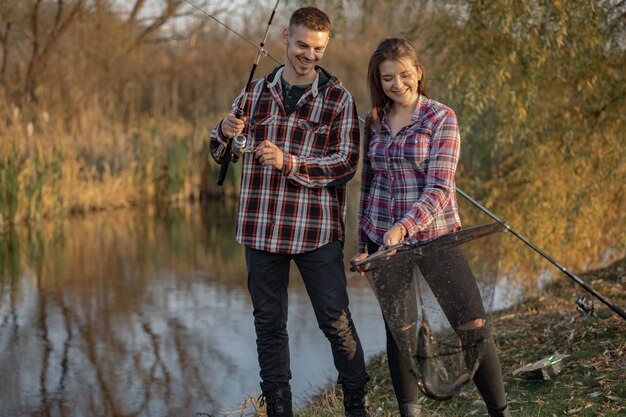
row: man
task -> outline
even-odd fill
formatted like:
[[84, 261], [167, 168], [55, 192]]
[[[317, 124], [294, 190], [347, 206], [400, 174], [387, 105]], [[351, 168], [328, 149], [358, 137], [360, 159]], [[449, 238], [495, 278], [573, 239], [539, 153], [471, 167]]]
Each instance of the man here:
[[236, 233], [237, 240], [245, 246], [249, 291], [252, 299], [262, 391], [269, 417], [292, 416], [291, 392], [289, 382], [291, 378], [287, 328], [287, 292], [290, 262], [294, 261], [303, 279], [320, 328], [330, 342], [335, 365], [343, 392], [346, 417], [367, 416], [364, 404], [367, 379], [363, 351], [349, 311], [342, 249], [345, 236], [346, 184], [353, 176], [357, 167], [359, 148], [359, 132], [356, 106], [351, 96], [338, 79], [317, 64], [322, 59], [329, 40], [330, 22], [326, 14], [313, 6], [295, 10], [282, 34], [286, 48], [285, 62], [266, 77], [253, 82], [247, 96], [242, 93], [233, 104], [233, 111], [239, 107], [239, 100], [246, 96], [243, 119], [239, 119], [232, 113], [227, 115], [212, 132], [210, 144], [212, 155], [219, 164], [223, 161], [226, 147], [231, 138], [242, 133], [255, 143], [254, 153], [244, 153]]

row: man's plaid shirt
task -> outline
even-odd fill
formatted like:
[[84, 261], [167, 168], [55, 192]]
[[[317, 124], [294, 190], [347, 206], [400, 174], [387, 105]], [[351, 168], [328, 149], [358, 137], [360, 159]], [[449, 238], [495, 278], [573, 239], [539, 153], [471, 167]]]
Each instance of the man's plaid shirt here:
[[[353, 99], [337, 78], [318, 66], [318, 76], [300, 99], [293, 113], [287, 115], [283, 106], [283, 95], [280, 79], [283, 69], [282, 65], [264, 79], [254, 80], [246, 101], [244, 115], [250, 119], [243, 133], [254, 139], [255, 147], [267, 138], [284, 151], [283, 170], [279, 171], [271, 166], [263, 166], [254, 158], [254, 154], [245, 154], [242, 158], [242, 175], [235, 237], [241, 244], [254, 249], [277, 253], [297, 254], [313, 250], [333, 241], [345, 241], [346, 184], [355, 174], [359, 157], [359, 132], [357, 110]], [[218, 125], [212, 132], [210, 143], [211, 154], [218, 163], [222, 163], [225, 144], [219, 133], [222, 126]], [[234, 111], [243, 95], [243, 91], [233, 104]]]
[[363, 159], [359, 213], [359, 250], [365, 254], [367, 237], [383, 247], [383, 236], [396, 222], [401, 222], [408, 232], [408, 239], [429, 240], [461, 228], [456, 197], [455, 173], [460, 153], [460, 137], [456, 115], [449, 107], [421, 95], [410, 125], [403, 127], [393, 138], [388, 120], [389, 105], [383, 110], [379, 123], [372, 124], [370, 113], [366, 119], [365, 150]]

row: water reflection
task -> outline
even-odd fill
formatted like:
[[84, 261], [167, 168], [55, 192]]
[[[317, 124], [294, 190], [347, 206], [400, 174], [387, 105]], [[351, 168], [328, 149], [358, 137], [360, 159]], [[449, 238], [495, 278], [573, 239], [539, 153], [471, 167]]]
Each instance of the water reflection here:
[[[135, 416], [140, 417], [218, 415], [240, 408], [248, 395], [259, 395], [258, 371], [251, 305], [247, 294], [243, 249], [234, 239], [234, 206], [222, 202], [203, 206], [188, 206], [158, 211], [104, 213], [12, 233], [0, 238], [0, 416]], [[289, 298], [289, 324], [294, 396], [298, 406], [303, 406], [307, 398], [336, 377], [329, 345], [318, 327], [305, 290], [294, 266]], [[368, 358], [384, 350], [384, 333], [380, 310], [367, 281], [352, 275], [349, 281], [351, 309]], [[349, 229], [345, 250], [346, 260], [356, 252], [355, 231]], [[355, 226], [356, 207], [351, 207], [349, 225]]]
[[[199, 413], [222, 415], [224, 410], [238, 409], [248, 395], [258, 395], [258, 370], [251, 308], [245, 285], [245, 270], [242, 247], [233, 240], [233, 207], [221, 203], [201, 207], [193, 206], [156, 212], [126, 212], [99, 214], [11, 234], [0, 240], [0, 416], [42, 415], [46, 416], [193, 416]], [[290, 329], [294, 394], [299, 404], [335, 377], [329, 345], [318, 328], [303, 285], [295, 278], [290, 289]], [[357, 278], [349, 280], [353, 313], [369, 357], [383, 350], [383, 333], [380, 312], [367, 282]], [[346, 244], [346, 257], [355, 252], [354, 241]]]

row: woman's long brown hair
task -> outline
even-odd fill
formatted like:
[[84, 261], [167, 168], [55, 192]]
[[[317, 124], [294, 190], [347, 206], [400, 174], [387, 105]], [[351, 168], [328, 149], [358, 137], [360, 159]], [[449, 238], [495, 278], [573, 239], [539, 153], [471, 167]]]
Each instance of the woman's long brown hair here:
[[418, 93], [427, 97], [425, 70], [419, 59], [416, 48], [408, 41], [402, 38], [389, 38], [382, 40], [370, 58], [367, 77], [372, 106], [371, 114], [372, 116], [372, 122], [377, 123], [383, 109], [390, 100], [386, 95], [383, 90], [380, 79], [380, 72], [379, 68], [381, 63], [387, 60], [407, 60], [414, 66], [418, 73], [421, 73], [421, 77], [418, 83]]

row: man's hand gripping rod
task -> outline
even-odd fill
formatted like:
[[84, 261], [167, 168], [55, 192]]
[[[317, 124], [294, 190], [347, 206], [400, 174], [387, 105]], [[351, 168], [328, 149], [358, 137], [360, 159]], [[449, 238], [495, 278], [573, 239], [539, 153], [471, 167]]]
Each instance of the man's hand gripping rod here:
[[[234, 115], [239, 119], [243, 118], [244, 111], [251, 84], [257, 67], [260, 60], [261, 56], [266, 56], [267, 52], [264, 48], [271, 25], [280, 0], [277, 0], [270, 16], [266, 29], [259, 47], [256, 54], [244, 92], [239, 103], [239, 107], [235, 110]], [[248, 139], [244, 134], [240, 134], [231, 139], [225, 151], [224, 161], [222, 163], [217, 182], [217, 186], [222, 186], [227, 173], [230, 162], [236, 163], [246, 145]], [[234, 142], [235, 148], [231, 149]]]

